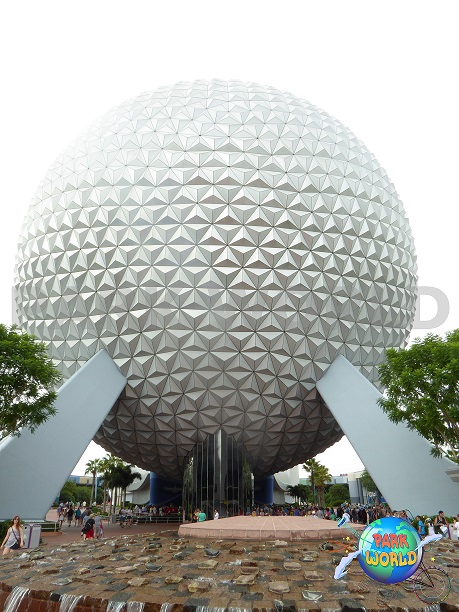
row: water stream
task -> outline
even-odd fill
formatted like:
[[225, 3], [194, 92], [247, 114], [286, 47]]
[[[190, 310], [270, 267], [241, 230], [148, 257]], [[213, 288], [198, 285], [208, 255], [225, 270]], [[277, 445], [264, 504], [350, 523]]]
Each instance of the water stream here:
[[137, 602], [133, 601], [135, 602], [128, 602], [127, 605], [126, 612], [143, 612], [145, 605], [145, 603], [141, 602]]
[[59, 612], [72, 612], [76, 606], [78, 602], [83, 596], [78, 596], [70, 594], [63, 594], [60, 599], [60, 603]]
[[107, 608], [106, 607], [106, 612], [122, 612], [126, 606], [126, 602], [120, 601], [109, 601]]
[[15, 586], [9, 595], [5, 602], [4, 612], [16, 612], [18, 609], [21, 603], [24, 598], [29, 593], [29, 589], [19, 586]]

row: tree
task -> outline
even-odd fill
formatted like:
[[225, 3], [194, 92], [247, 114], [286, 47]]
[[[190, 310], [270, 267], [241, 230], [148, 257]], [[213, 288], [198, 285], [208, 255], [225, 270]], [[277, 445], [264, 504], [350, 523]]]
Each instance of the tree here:
[[365, 469], [362, 474], [360, 478], [360, 480], [362, 485], [367, 491], [371, 491], [375, 492], [378, 490], [377, 486], [368, 471]]
[[367, 494], [373, 493], [376, 499], [379, 497], [379, 490], [377, 486], [369, 472], [365, 469], [362, 474], [360, 478], [361, 484], [366, 490]]
[[392, 348], [386, 351], [387, 362], [379, 366], [380, 381], [385, 388], [385, 396], [380, 398], [379, 403], [393, 423], [403, 422], [412, 430], [416, 431], [433, 445], [432, 454], [436, 456], [445, 455], [454, 461], [459, 463], [459, 328], [446, 334], [444, 339], [438, 335], [430, 334], [423, 339], [416, 339], [410, 348], [397, 350]]
[[[136, 472], [132, 472], [132, 466], [122, 462], [119, 464], [114, 466], [109, 473], [109, 487], [116, 489], [120, 489], [124, 494], [124, 502], [125, 504], [126, 489], [137, 479], [141, 479], [140, 473]], [[115, 506], [116, 504], [116, 495], [115, 493]], [[119, 502], [122, 502], [121, 498]]]
[[[110, 454], [108, 454], [100, 460], [100, 464], [99, 468], [102, 473], [103, 479], [103, 510], [105, 513], [106, 509], [107, 489], [111, 488], [110, 481], [112, 472], [115, 467], [123, 463], [121, 459]], [[111, 499], [111, 512], [113, 513], [115, 508], [112, 503], [114, 498], [113, 494], [110, 499]]]
[[350, 502], [350, 496], [349, 489], [348, 485], [342, 484], [335, 484], [330, 487], [325, 495], [325, 502], [327, 506], [332, 506], [332, 507], [340, 505], [346, 502]]
[[93, 502], [93, 498], [95, 501], [95, 492], [97, 475], [101, 470], [101, 466], [102, 460], [100, 459], [89, 460], [86, 466], [85, 474], [92, 474], [93, 481], [92, 484], [90, 502], [91, 506]]
[[307, 503], [311, 498], [312, 500], [312, 490], [310, 486], [303, 484], [299, 484], [298, 487], [298, 495], [299, 501], [303, 504]]
[[300, 494], [299, 485], [288, 485], [287, 488], [287, 493], [293, 498], [295, 503], [299, 502]]
[[80, 503], [84, 501], [89, 504], [90, 500], [90, 492], [89, 488], [85, 485], [79, 485], [72, 481], [68, 480], [64, 485], [60, 492], [59, 497], [59, 501], [64, 502], [69, 502]]
[[325, 486], [327, 483], [332, 481], [332, 476], [328, 469], [324, 465], [319, 464], [315, 471], [315, 483], [317, 488], [318, 494], [318, 503], [319, 507], [324, 507], [325, 503], [324, 496]]
[[78, 492], [78, 488], [76, 483], [68, 479], [64, 485], [61, 490], [59, 496], [59, 501], [64, 502], [75, 502], [79, 501]]
[[47, 354], [45, 345], [32, 336], [21, 331], [19, 327], [15, 325], [8, 327], [0, 323], [0, 439], [10, 435], [20, 435], [21, 428], [27, 428], [34, 432], [36, 428], [57, 412], [53, 405], [57, 396], [54, 387], [62, 377]]
[[317, 469], [320, 464], [316, 459], [313, 458], [306, 461], [303, 465], [303, 469], [308, 473], [309, 473], [309, 477], [313, 494], [313, 503], [317, 502], [316, 501], [316, 495], [315, 476]]

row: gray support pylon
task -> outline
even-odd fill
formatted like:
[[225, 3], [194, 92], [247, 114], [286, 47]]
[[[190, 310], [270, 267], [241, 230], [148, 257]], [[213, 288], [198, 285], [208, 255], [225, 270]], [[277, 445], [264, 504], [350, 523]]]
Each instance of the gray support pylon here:
[[34, 435], [27, 429], [18, 437], [9, 436], [0, 442], [0, 518], [7, 519], [17, 514], [23, 519], [43, 519], [69, 475], [115, 402], [126, 384], [126, 379], [106, 351], [101, 350], [59, 388], [56, 404], [57, 414], [36, 429]]
[[402, 424], [393, 424], [377, 403], [382, 394], [345, 358], [339, 355], [330, 366], [317, 384], [319, 392], [383, 495], [393, 510], [409, 509], [413, 514], [425, 514], [432, 515], [442, 510], [448, 515], [456, 515], [459, 509], [459, 484], [451, 480], [445, 471], [455, 467], [455, 463], [443, 458], [434, 458], [430, 453], [430, 444], [422, 437]]

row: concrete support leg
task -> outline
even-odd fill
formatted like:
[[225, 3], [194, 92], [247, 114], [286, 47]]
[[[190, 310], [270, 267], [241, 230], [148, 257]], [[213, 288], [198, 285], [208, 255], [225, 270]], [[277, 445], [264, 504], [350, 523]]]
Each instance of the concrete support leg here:
[[60, 388], [56, 402], [57, 414], [39, 427], [33, 435], [27, 429], [18, 437], [8, 437], [0, 442], [0, 518], [7, 519], [17, 514], [26, 519], [43, 519], [71, 472], [102, 423], [126, 384], [126, 380], [106, 351], [102, 350], [93, 357]]
[[458, 513], [459, 485], [451, 480], [445, 471], [455, 467], [454, 463], [446, 459], [436, 459], [430, 453], [430, 444], [422, 437], [402, 424], [397, 425], [391, 422], [377, 403], [380, 393], [347, 359], [340, 355], [331, 365], [317, 384], [319, 392], [363, 463], [392, 509], [408, 509], [414, 514], [435, 514], [441, 509], [448, 515], [454, 515]]

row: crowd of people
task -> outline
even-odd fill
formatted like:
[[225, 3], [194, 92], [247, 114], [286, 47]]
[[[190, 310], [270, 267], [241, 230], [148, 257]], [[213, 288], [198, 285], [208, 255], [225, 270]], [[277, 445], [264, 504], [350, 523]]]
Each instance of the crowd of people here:
[[[278, 505], [259, 505], [246, 510], [246, 515], [257, 516], [308, 516], [312, 518], [338, 521], [346, 514], [350, 522], [367, 525], [378, 519], [388, 517], [395, 517], [405, 520], [416, 528], [421, 539], [429, 535], [441, 533], [446, 537], [457, 540], [459, 533], [459, 514], [448, 519], [441, 509], [435, 517], [420, 516], [413, 517], [409, 511], [405, 510], [396, 511], [383, 504], [371, 506], [343, 504], [336, 507], [330, 507]], [[69, 525], [81, 526], [81, 534], [84, 540], [99, 538], [103, 538], [104, 534], [101, 512], [94, 513], [92, 508], [86, 507], [86, 503], [78, 504], [68, 502], [59, 504], [57, 509], [58, 521], [61, 527], [66, 520]], [[151, 514], [157, 516], [166, 516], [170, 514], [179, 514], [182, 508], [171, 505], [159, 507], [152, 505], [119, 509], [119, 519], [121, 527], [133, 525], [133, 515]], [[24, 530], [19, 516], [15, 516], [12, 520], [0, 548], [3, 548], [3, 555], [7, 554], [24, 546]], [[192, 522], [201, 522], [207, 520], [207, 515], [204, 510], [196, 508], [192, 516]], [[215, 509], [213, 515], [214, 521], [220, 518], [219, 512]], [[241, 508], [239, 515], [244, 514]]]
[[61, 529], [65, 521], [70, 528], [73, 522], [74, 526], [80, 526], [83, 539], [103, 538], [104, 534], [101, 512], [94, 512], [94, 509], [86, 506], [86, 501], [79, 504], [73, 504], [71, 501], [66, 503], [60, 503], [57, 509], [57, 518]]

